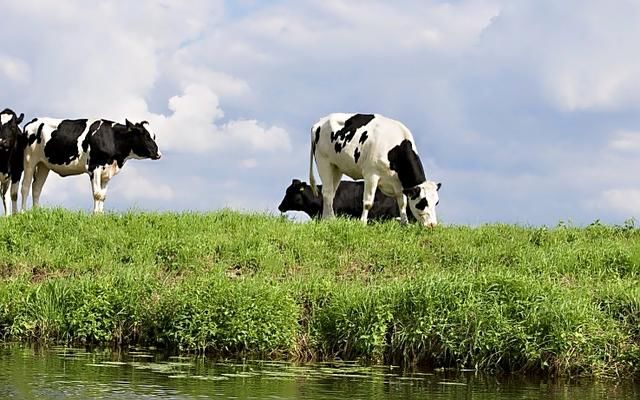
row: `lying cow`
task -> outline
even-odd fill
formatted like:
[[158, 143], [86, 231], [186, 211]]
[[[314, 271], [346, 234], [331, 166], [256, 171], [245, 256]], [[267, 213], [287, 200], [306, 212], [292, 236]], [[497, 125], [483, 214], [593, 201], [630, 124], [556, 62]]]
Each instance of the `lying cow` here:
[[[291, 184], [286, 190], [285, 196], [278, 208], [279, 212], [294, 211], [303, 211], [312, 218], [319, 218], [322, 212], [323, 200], [321, 195], [322, 191], [322, 185], [317, 186], [320, 195], [314, 195], [311, 188], [308, 184], [297, 179], [293, 179]], [[362, 201], [364, 186], [363, 181], [342, 181], [338, 187], [333, 202], [333, 208], [336, 215], [352, 218], [360, 218], [363, 210]], [[368, 215], [369, 219], [376, 220], [386, 220], [398, 218], [400, 217], [395, 199], [388, 197], [379, 190], [376, 193], [373, 205]], [[413, 219], [411, 214], [408, 219]]]
[[27, 124], [24, 129], [27, 143], [24, 155], [24, 178], [21, 191], [22, 197], [22, 210], [26, 209], [26, 203], [30, 186], [33, 180], [32, 199], [34, 207], [38, 207], [42, 188], [50, 170], [61, 176], [79, 175], [86, 172], [90, 177], [94, 201], [93, 213], [102, 213], [108, 184], [111, 178], [116, 175], [128, 159], [159, 159], [161, 155], [153, 135], [145, 128], [146, 121], [134, 124], [126, 120], [125, 125], [102, 119], [89, 120], [85, 119], [70, 120], [64, 119], [36, 118]]
[[15, 112], [9, 109], [5, 109], [0, 114], [0, 196], [2, 200], [5, 215], [11, 215], [11, 210], [9, 207], [9, 196], [11, 196], [13, 212], [17, 212], [17, 190], [22, 171], [22, 152], [23, 148], [21, 144], [22, 135], [19, 126], [25, 115], [16, 116]]
[[406, 202], [416, 218], [422, 225], [433, 226], [437, 224], [436, 207], [439, 201], [438, 191], [441, 185], [427, 180], [410, 131], [400, 122], [375, 114], [354, 114], [334, 113], [323, 118], [313, 125], [311, 132], [310, 167], [309, 172], [312, 191], [317, 194], [313, 170], [313, 163], [315, 158], [319, 175], [323, 184], [323, 218], [334, 218], [333, 201], [343, 173], [354, 179], [364, 179], [363, 206], [361, 219], [365, 224], [373, 204], [377, 187], [385, 194], [396, 199], [402, 223], [407, 223]]

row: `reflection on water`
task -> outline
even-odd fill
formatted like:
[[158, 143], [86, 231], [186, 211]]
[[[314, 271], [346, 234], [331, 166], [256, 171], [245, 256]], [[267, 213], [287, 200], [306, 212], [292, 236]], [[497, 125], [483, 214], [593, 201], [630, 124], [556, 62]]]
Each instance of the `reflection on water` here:
[[637, 399], [640, 395], [640, 385], [631, 382], [551, 381], [516, 378], [499, 378], [478, 374], [472, 371], [405, 371], [393, 366], [365, 366], [349, 362], [316, 363], [312, 365], [298, 365], [286, 362], [251, 360], [239, 362], [220, 362], [202, 357], [190, 356], [168, 356], [147, 351], [112, 352], [56, 347], [38, 349], [3, 345], [0, 349], [0, 399], [200, 399], [204, 398], [257, 399], [464, 399]]

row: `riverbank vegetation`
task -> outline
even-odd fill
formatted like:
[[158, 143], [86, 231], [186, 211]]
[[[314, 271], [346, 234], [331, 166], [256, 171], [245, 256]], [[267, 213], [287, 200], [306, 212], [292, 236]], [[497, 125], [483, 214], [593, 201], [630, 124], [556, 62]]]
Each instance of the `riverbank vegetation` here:
[[305, 360], [335, 358], [486, 370], [581, 375], [639, 376], [640, 362], [640, 232], [631, 222], [621, 226], [593, 225], [581, 228], [562, 225], [548, 228], [493, 224], [479, 227], [447, 226], [430, 230], [391, 222], [362, 226], [356, 221], [338, 220], [329, 222], [297, 224], [280, 217], [224, 211], [208, 213], [130, 213], [95, 216], [60, 210], [38, 210], [0, 220], [0, 333], [5, 341], [36, 341], [52, 343], [131, 344], [231, 355], [247, 354]]

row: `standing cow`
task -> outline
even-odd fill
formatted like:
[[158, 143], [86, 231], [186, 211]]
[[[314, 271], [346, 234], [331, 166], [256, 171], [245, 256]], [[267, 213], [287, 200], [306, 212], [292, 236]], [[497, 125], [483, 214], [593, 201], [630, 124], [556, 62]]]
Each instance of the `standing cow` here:
[[[293, 211], [303, 211], [312, 218], [320, 218], [323, 206], [322, 191], [322, 185], [317, 185], [320, 194], [313, 194], [312, 189], [307, 183], [294, 178], [291, 184], [286, 190], [285, 195], [278, 207], [280, 212]], [[333, 202], [333, 208], [336, 215], [353, 218], [360, 218], [363, 210], [362, 197], [363, 199], [364, 183], [361, 181], [341, 181], [336, 191]], [[372, 220], [386, 220], [398, 218], [400, 217], [395, 199], [385, 195], [377, 189], [372, 207], [369, 211], [368, 218]], [[409, 219], [412, 220], [413, 215], [409, 215]]]
[[313, 171], [314, 157], [323, 186], [323, 218], [334, 218], [333, 199], [343, 174], [349, 175], [353, 179], [364, 179], [363, 208], [361, 219], [366, 224], [369, 211], [373, 205], [374, 197], [377, 188], [387, 195], [396, 199], [402, 224], [407, 222], [406, 201], [419, 223], [428, 226], [437, 225], [436, 206], [439, 201], [438, 191], [441, 184], [427, 180], [410, 131], [400, 122], [375, 114], [356, 114], [334, 113], [320, 119], [311, 129], [310, 169], [310, 183], [314, 192], [317, 193]]
[[146, 121], [134, 124], [127, 120], [122, 124], [102, 119], [81, 119], [73, 120], [65, 119], [35, 118], [24, 127], [27, 143], [24, 155], [24, 178], [21, 191], [22, 197], [22, 210], [26, 209], [26, 205], [29, 189], [33, 180], [33, 207], [38, 207], [42, 188], [50, 170], [61, 176], [77, 175], [87, 173], [91, 181], [94, 202], [93, 213], [102, 213], [108, 184], [111, 178], [116, 175], [128, 159], [159, 159], [161, 155], [153, 135], [145, 128]]
[[[22, 137], [19, 125], [23, 120], [25, 114], [22, 114], [18, 117], [15, 112], [9, 109], [5, 109], [0, 114], [0, 196], [2, 200], [4, 211], [7, 216], [11, 214], [11, 210], [9, 207], [9, 196], [11, 196], [13, 212], [17, 212], [17, 190], [22, 171], [22, 154], [23, 146], [21, 141]], [[11, 185], [11, 190], [8, 189]]]

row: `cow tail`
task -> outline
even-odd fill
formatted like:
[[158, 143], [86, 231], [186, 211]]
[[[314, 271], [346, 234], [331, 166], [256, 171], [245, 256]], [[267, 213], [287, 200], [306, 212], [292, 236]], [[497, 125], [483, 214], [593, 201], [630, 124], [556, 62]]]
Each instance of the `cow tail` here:
[[311, 131], [311, 141], [310, 152], [309, 175], [309, 181], [312, 191], [312, 192], [316, 197], [318, 194], [315, 179], [313, 171], [314, 156], [315, 152], [315, 148], [316, 144], [314, 138], [314, 130], [315, 126], [314, 126]]

